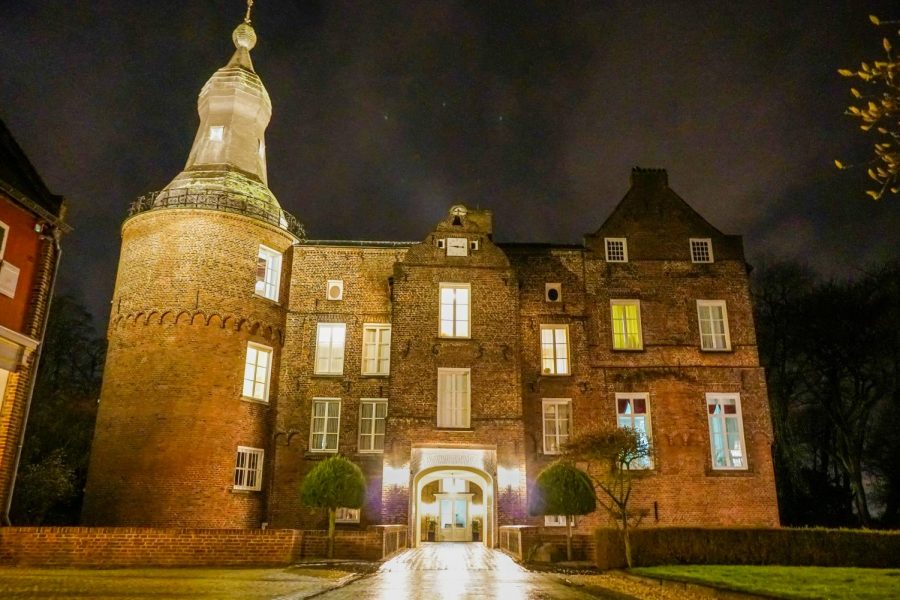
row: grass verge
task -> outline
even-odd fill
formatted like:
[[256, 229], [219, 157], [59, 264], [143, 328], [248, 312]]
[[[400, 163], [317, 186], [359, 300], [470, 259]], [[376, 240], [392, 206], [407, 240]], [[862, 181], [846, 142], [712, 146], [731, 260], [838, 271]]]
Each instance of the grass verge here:
[[872, 600], [894, 600], [900, 597], [900, 569], [878, 569], [822, 567], [696, 565], [635, 568], [630, 571], [636, 575], [687, 582], [794, 600], [843, 599]]

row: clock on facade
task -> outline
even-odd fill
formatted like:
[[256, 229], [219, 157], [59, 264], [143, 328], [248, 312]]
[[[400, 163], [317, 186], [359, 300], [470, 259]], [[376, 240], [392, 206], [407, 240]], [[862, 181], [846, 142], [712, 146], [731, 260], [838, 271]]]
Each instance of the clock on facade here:
[[467, 256], [468, 252], [468, 242], [466, 238], [447, 238], [446, 248], [447, 250], [447, 256]]

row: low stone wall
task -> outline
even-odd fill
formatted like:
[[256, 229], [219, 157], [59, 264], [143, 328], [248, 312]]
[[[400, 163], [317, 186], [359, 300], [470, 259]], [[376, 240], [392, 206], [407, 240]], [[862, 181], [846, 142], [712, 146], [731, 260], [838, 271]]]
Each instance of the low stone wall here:
[[[169, 529], [155, 528], [29, 527], [0, 528], [0, 565], [15, 566], [123, 567], [138, 566], [285, 566], [305, 558], [317, 558], [326, 556], [327, 531], [274, 530]], [[406, 526], [377, 526], [361, 531], [336, 531], [335, 558], [377, 561], [405, 548]], [[397, 539], [404, 540], [402, 547], [397, 547]]]

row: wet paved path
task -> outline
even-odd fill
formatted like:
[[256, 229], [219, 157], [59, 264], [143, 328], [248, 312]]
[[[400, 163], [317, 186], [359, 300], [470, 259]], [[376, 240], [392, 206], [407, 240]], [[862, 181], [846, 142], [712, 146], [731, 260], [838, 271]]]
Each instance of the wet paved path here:
[[317, 597], [330, 600], [350, 599], [359, 600], [369, 599], [400, 600], [423, 598], [444, 600], [469, 599], [502, 599], [506, 600], [529, 599], [581, 600], [598, 598], [573, 589], [544, 574], [529, 572], [518, 565], [508, 556], [498, 550], [492, 550], [479, 543], [446, 543], [426, 543], [403, 553], [388, 561], [375, 573], [340, 589]]

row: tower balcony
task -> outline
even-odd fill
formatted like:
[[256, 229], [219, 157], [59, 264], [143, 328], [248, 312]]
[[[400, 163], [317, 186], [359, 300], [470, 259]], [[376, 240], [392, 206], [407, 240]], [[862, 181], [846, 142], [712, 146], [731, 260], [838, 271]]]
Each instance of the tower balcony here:
[[236, 191], [196, 188], [178, 188], [152, 192], [141, 196], [131, 203], [128, 212], [129, 218], [142, 213], [153, 210], [182, 208], [208, 210], [238, 214], [262, 221], [280, 228], [299, 239], [305, 239], [305, 231], [302, 224], [294, 216], [280, 208], [265, 205], [256, 197]]

